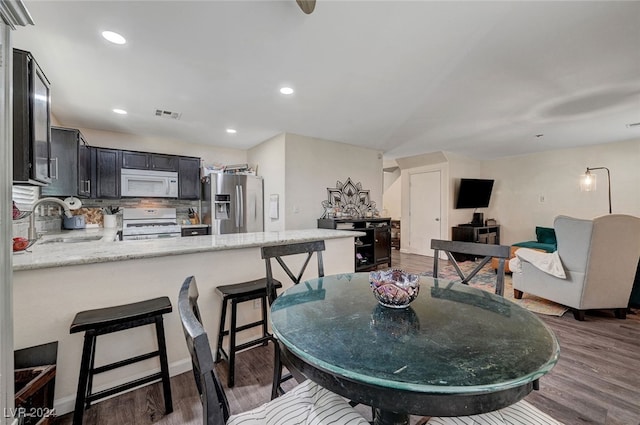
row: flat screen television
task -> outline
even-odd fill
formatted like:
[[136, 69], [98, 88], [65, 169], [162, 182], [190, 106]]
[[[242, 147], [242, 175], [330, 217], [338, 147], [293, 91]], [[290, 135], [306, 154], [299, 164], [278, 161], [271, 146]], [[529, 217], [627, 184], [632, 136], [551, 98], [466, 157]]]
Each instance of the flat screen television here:
[[455, 209], [474, 208], [484, 208], [489, 206], [490, 199], [494, 182], [492, 179], [475, 179], [461, 178]]

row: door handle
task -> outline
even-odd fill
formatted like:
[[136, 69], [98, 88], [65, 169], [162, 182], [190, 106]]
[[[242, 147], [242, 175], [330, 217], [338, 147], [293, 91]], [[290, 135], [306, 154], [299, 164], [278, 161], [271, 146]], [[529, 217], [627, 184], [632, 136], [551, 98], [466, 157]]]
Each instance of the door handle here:
[[240, 215], [239, 228], [240, 226], [244, 227], [244, 207], [243, 190], [243, 186], [238, 186], [240, 190], [240, 199], [239, 197], [240, 205]]
[[50, 162], [55, 162], [55, 176], [51, 176], [52, 179], [58, 180], [58, 158], [56, 157], [57, 158], [52, 158], [51, 157]]
[[239, 195], [239, 187], [237, 184], [235, 187], [236, 196], [235, 203], [235, 226], [238, 227], [239, 227], [239, 210], [240, 206]]
[[440, 221], [440, 218], [436, 218], [435, 221]]

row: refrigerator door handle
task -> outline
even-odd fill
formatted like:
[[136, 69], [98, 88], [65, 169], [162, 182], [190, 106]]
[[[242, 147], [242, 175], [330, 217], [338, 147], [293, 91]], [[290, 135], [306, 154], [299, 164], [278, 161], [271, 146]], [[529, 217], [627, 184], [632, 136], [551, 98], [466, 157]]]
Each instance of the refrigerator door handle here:
[[240, 214], [239, 227], [245, 227], [244, 222], [245, 224], [244, 213], [245, 213], [244, 208], [244, 198], [243, 194], [244, 190], [242, 185], [239, 185], [240, 193], [239, 199], [240, 207]]
[[236, 196], [235, 203], [235, 215], [234, 213], [235, 219], [235, 227], [237, 228], [239, 227], [240, 209], [239, 211], [240, 206], [239, 195], [239, 187], [237, 184], [235, 187], [235, 198]]

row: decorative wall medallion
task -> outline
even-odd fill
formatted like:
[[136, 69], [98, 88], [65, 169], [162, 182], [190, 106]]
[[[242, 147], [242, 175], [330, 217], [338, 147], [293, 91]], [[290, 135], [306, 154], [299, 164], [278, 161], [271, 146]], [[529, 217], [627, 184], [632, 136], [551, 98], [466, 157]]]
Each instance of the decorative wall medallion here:
[[344, 183], [337, 181], [335, 188], [327, 188], [328, 199], [322, 202], [324, 210], [323, 214], [321, 218], [361, 218], [378, 216], [378, 211], [376, 208], [376, 203], [371, 201], [369, 195], [369, 190], [363, 190], [360, 181], [355, 185], [349, 177]]

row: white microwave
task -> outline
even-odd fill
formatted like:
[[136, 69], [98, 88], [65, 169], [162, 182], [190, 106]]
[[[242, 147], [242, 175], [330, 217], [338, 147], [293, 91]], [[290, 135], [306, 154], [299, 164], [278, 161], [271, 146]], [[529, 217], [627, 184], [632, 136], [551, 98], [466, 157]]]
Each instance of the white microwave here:
[[178, 198], [178, 172], [173, 172], [131, 169], [121, 169], [121, 197], [153, 197]]

